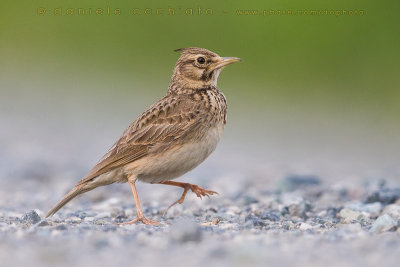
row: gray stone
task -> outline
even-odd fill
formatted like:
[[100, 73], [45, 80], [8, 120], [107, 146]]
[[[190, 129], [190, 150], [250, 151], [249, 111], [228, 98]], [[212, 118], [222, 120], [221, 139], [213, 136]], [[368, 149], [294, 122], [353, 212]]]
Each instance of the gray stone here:
[[400, 199], [400, 189], [398, 188], [393, 188], [395, 189], [389, 188], [384, 188], [373, 192], [369, 195], [367, 197], [365, 202], [367, 203], [380, 202], [383, 204], [390, 204], [394, 203], [397, 199]]
[[35, 210], [31, 210], [23, 215], [22, 220], [30, 224], [35, 224], [41, 221], [41, 217], [39, 216]]
[[219, 220], [220, 221], [228, 221], [233, 219], [233, 216], [228, 214], [222, 213], [218, 213], [216, 214], [206, 214], [205, 219], [207, 221]]
[[399, 220], [400, 218], [400, 205], [395, 204], [391, 204], [384, 208], [385, 209], [381, 212], [384, 214], [388, 214], [389, 215], [396, 220]]
[[122, 214], [117, 216], [112, 220], [117, 223], [121, 223], [127, 220], [129, 218], [124, 214]]
[[66, 220], [66, 222], [74, 223], [78, 223], [81, 222], [82, 219], [81, 218], [76, 216], [71, 216], [73, 217], [68, 217]]
[[339, 213], [340, 218], [342, 218], [344, 223], [350, 223], [354, 221], [357, 221], [363, 218], [363, 216], [361, 212], [353, 210], [347, 208], [343, 208]]
[[373, 217], [378, 217], [383, 207], [383, 205], [379, 202], [373, 202], [375, 203], [370, 203], [365, 205], [365, 209], [364, 211], [368, 212]]
[[381, 216], [375, 221], [370, 230], [370, 232], [375, 233], [379, 233], [391, 230], [396, 228], [397, 224], [397, 221], [393, 219], [390, 215], [386, 214], [385, 214]]
[[86, 222], [92, 222], [96, 219], [93, 217], [85, 217], [84, 220]]
[[278, 221], [279, 221], [281, 216], [280, 212], [278, 211], [271, 211], [267, 212], [263, 212], [259, 214], [260, 219], [264, 220], [275, 221], [273, 222]]
[[245, 219], [245, 225], [247, 228], [258, 227], [263, 227], [269, 225], [265, 221], [256, 216], [252, 215], [248, 215]]
[[81, 218], [79, 219], [83, 219], [89, 215], [85, 212], [83, 211], [77, 211], [75, 214], [75, 216]]
[[288, 213], [291, 215], [289, 216], [294, 216], [306, 219], [307, 217], [307, 212], [309, 212], [312, 208], [311, 204], [306, 201], [304, 201], [298, 204], [292, 204], [288, 206]]
[[292, 222], [288, 221], [283, 221], [280, 226], [281, 228], [288, 231], [295, 228], [295, 226]]
[[346, 206], [348, 208], [356, 211], [368, 213], [370, 217], [374, 217], [375, 218], [379, 216], [383, 206], [380, 202], [376, 202], [365, 204], [366, 203], [356, 202], [355, 203], [351, 203]]
[[299, 227], [300, 230], [304, 231], [309, 230], [313, 228], [310, 224], [306, 223], [301, 223]]
[[340, 212], [341, 208], [332, 207], [328, 207], [326, 211], [326, 217], [334, 220], [338, 217], [338, 213]]

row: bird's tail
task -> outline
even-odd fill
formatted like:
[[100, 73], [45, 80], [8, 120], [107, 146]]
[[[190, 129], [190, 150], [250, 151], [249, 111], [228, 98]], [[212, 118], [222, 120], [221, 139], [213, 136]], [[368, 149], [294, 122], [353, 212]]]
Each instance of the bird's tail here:
[[110, 179], [108, 173], [104, 173], [105, 177], [101, 175], [93, 177], [88, 176], [83, 179], [77, 183], [75, 187], [56, 204], [46, 215], [46, 219], [47, 218], [53, 215], [61, 208], [74, 198], [79, 195], [86, 192], [98, 187], [108, 185], [117, 182], [123, 182], [126, 180], [122, 179], [116, 179], [120, 176], [112, 176], [112, 179]]
[[53, 215], [60, 209], [70, 201], [77, 196], [81, 194], [91, 190], [95, 188], [93, 187], [89, 187], [85, 184], [78, 184], [53, 207], [46, 215], [46, 219], [47, 218]]

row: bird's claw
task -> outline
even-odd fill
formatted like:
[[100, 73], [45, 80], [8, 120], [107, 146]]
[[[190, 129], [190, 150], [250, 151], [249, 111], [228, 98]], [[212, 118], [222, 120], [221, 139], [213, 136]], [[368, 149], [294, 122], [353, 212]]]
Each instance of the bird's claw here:
[[131, 221], [120, 223], [117, 224], [120, 225], [129, 225], [134, 224], [140, 221], [144, 224], [147, 225], [158, 225], [159, 223], [159, 222], [151, 220], [143, 216], [139, 217], [138, 217]]
[[163, 216], [165, 216], [169, 209], [173, 206], [177, 204], [182, 204], [189, 189], [190, 190], [197, 195], [196, 196], [202, 199], [202, 197], [206, 196], [210, 199], [210, 195], [217, 194], [219, 194], [216, 192], [211, 190], [207, 190], [200, 187], [196, 185], [188, 184], [187, 184], [183, 187], [184, 189], [184, 190], [181, 196], [178, 200], [173, 203], [164, 211]]
[[210, 197], [210, 195], [217, 194], [219, 194], [216, 192], [211, 190], [207, 190], [200, 187], [196, 185], [190, 185], [190, 187], [189, 189], [193, 192], [201, 199], [205, 196]]

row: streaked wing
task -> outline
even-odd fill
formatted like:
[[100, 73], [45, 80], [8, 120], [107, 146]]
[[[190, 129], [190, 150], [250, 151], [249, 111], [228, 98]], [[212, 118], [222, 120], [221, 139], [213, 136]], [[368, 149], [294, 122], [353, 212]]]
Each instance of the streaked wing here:
[[79, 183], [84, 183], [100, 175], [131, 162], [139, 159], [147, 155], [157, 147], [167, 147], [174, 143], [178, 144], [185, 135], [198, 133], [196, 129], [206, 117], [204, 108], [200, 103], [195, 101], [189, 96], [182, 95], [174, 98], [168, 97], [164, 97], [153, 105], [141, 115], [128, 127], [120, 138], [113, 146], [84, 178]]

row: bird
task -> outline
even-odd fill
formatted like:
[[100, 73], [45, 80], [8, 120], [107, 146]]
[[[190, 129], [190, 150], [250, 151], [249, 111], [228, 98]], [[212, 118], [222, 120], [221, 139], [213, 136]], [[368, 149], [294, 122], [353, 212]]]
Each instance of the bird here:
[[75, 197], [98, 187], [118, 183], [124, 183], [128, 182], [131, 188], [137, 211], [137, 218], [121, 224], [134, 224], [138, 222], [148, 225], [156, 225], [160, 223], [144, 216], [135, 183], [139, 181], [154, 184], [161, 184], [184, 188], [180, 198], [169, 206], [167, 210], [175, 204], [182, 204], [189, 189], [199, 198], [216, 194], [215, 191], [204, 189], [194, 184], [172, 181], [198, 166], [215, 150], [223, 132], [227, 117], [227, 104], [225, 96], [217, 87], [217, 82], [220, 72], [225, 66], [242, 60], [236, 57], [222, 57], [206, 48], [190, 47], [173, 50], [180, 53], [180, 57], [176, 63], [166, 95], [152, 105], [131, 123], [121, 136], [85, 177], [81, 180], [46, 214], [46, 218], [50, 217]]

